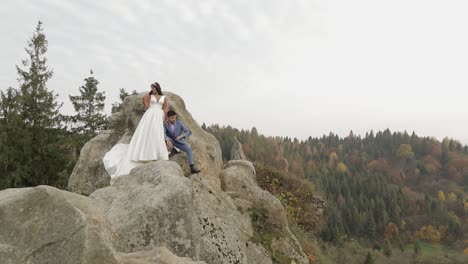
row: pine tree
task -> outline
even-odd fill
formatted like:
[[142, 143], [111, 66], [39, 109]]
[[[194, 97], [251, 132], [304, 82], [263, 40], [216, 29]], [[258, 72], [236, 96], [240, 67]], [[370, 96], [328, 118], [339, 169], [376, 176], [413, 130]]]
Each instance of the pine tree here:
[[55, 143], [60, 123], [60, 117], [59, 110], [61, 106], [57, 101], [58, 95], [54, 93], [47, 88], [47, 81], [52, 77], [53, 73], [46, 64], [47, 60], [45, 56], [47, 49], [48, 42], [43, 31], [42, 23], [40, 20], [37, 25], [36, 30], [28, 43], [28, 47], [25, 49], [29, 58], [22, 61], [23, 69], [17, 65], [17, 71], [19, 75], [20, 87], [20, 112], [24, 122], [30, 141], [25, 146], [26, 152], [25, 172], [29, 174], [26, 185], [49, 184], [50, 180], [53, 176], [50, 172], [50, 164], [47, 159], [50, 148], [50, 144]]
[[421, 246], [419, 240], [415, 240], [417, 241], [414, 241], [413, 246], [413, 254], [416, 256], [420, 255], [421, 251]]
[[372, 254], [370, 253], [372, 252], [368, 252], [366, 258], [364, 262], [364, 264], [374, 264], [375, 262], [375, 260]]
[[20, 115], [18, 102], [20, 97], [18, 90], [10, 87], [4, 92], [0, 90], [0, 176], [0, 189], [23, 186], [21, 183], [26, 176], [21, 173], [20, 169], [24, 161], [23, 157], [24, 157], [23, 149], [19, 143], [28, 138], [24, 133], [23, 125], [23, 121]]
[[76, 96], [69, 96], [70, 100], [72, 103], [77, 114], [72, 117], [72, 121], [78, 125], [73, 130], [89, 139], [106, 128], [108, 121], [107, 117], [103, 112], [105, 104], [104, 102], [105, 98], [104, 92], [98, 92], [98, 86], [99, 82], [94, 78], [92, 69], [90, 72], [91, 76], [85, 79], [85, 84], [79, 88], [80, 95]]
[[47, 60], [45, 56], [47, 49], [48, 42], [43, 31], [42, 22], [39, 21], [33, 36], [28, 42], [28, 47], [25, 49], [29, 57], [28, 59], [22, 61], [23, 70], [20, 66], [16, 66], [19, 77], [21, 98], [21, 114], [25, 122], [25, 125], [33, 130], [33, 132], [43, 132], [44, 129], [57, 128], [60, 123], [60, 119], [59, 110], [61, 106], [57, 101], [58, 95], [48, 90], [46, 85], [48, 80], [52, 77], [53, 71], [48, 68], [46, 64]]
[[[16, 66], [19, 77], [20, 89], [9, 89], [6, 94], [2, 93], [2, 101], [3, 121], [9, 129], [2, 129], [4, 135], [8, 136], [7, 151], [2, 151], [0, 159], [6, 166], [2, 168], [5, 170], [6, 187], [34, 186], [40, 184], [51, 184], [56, 181], [60, 164], [53, 156], [57, 154], [57, 138], [60, 132], [61, 115], [58, 113], [61, 106], [57, 101], [58, 95], [47, 89], [47, 81], [51, 78], [53, 73], [46, 64], [47, 40], [43, 31], [42, 24], [39, 20], [35, 31], [26, 48], [27, 58], [22, 61], [22, 66]], [[4, 162], [6, 156], [9, 160]]]
[[132, 90], [131, 94], [129, 94], [124, 88], [122, 88], [118, 91], [120, 91], [119, 98], [120, 98], [120, 102], [116, 102], [112, 104], [112, 108], [111, 111], [112, 113], [120, 111], [122, 107], [123, 102], [126, 97], [130, 95], [138, 95], [138, 93], [136, 90]]
[[365, 235], [370, 238], [375, 238], [376, 234], [376, 223], [372, 214], [370, 214], [367, 219], [366, 224], [364, 228], [365, 228]]
[[388, 257], [392, 255], [392, 246], [389, 240], [387, 239], [385, 239], [385, 244], [384, 242], [383, 250], [384, 254]]
[[[122, 106], [123, 100], [130, 94], [123, 88], [121, 88], [120, 91], [119, 97], [121, 101], [122, 102], [114, 102], [116, 103], [112, 104], [112, 108], [111, 112], [114, 113], [120, 111]], [[137, 92], [135, 91], [134, 91], [135, 93]]]

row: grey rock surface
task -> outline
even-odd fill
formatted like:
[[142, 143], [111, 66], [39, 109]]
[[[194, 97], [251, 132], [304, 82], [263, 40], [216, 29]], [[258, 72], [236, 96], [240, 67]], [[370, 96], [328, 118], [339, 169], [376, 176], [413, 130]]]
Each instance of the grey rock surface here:
[[265, 249], [262, 245], [251, 242], [247, 242], [247, 256], [249, 263], [262, 264], [272, 264], [272, 261], [270, 253]]
[[124, 254], [126, 253], [118, 253], [119, 264], [206, 264], [205, 262], [199, 261], [194, 261], [188, 258], [179, 257], [175, 255], [166, 248], [164, 247], [158, 247], [154, 249], [149, 251], [139, 251], [139, 252]]
[[74, 263], [118, 263], [113, 246], [114, 233], [104, 214], [103, 208], [101, 203], [86, 197], [47, 186], [39, 186], [34, 188], [8, 189], [0, 192], [0, 259], [2, 264], [33, 263], [61, 264]]
[[190, 180], [183, 176], [181, 168], [177, 163], [169, 161], [156, 161], [133, 169], [129, 175], [125, 175], [117, 178], [113, 185], [95, 191], [89, 197], [106, 203], [106, 215], [117, 234], [117, 251], [125, 253], [150, 250], [162, 244], [179, 256], [197, 256], [197, 227]]
[[247, 159], [244, 153], [242, 145], [237, 139], [238, 138], [234, 137], [234, 142], [232, 147], [231, 148], [230, 159], [233, 160], [247, 160]]
[[212, 186], [210, 181], [201, 175], [193, 175], [190, 179], [185, 177], [178, 163], [170, 161], [156, 161], [133, 169], [130, 174], [117, 178], [113, 185], [95, 191], [89, 196], [106, 204], [106, 215], [114, 229], [117, 237], [116, 250], [123, 253], [130, 253], [140, 251], [148, 251], [159, 246], [164, 246], [176, 255], [210, 263], [248, 263], [244, 240], [251, 236], [252, 232], [248, 222], [239, 222], [240, 215], [233, 203], [231, 198], [219, 189]]
[[[290, 231], [285, 210], [280, 201], [270, 193], [261, 189], [256, 183], [256, 173], [254, 167], [251, 162], [243, 160], [231, 160], [226, 164], [221, 177], [222, 189], [228, 193], [233, 199], [239, 211], [245, 212], [245, 215], [254, 210], [261, 210], [265, 215], [266, 220], [269, 225], [275, 229], [271, 231], [274, 238], [270, 245], [265, 245], [273, 251], [299, 263], [308, 263], [308, 260], [295, 236]], [[251, 255], [261, 251], [250, 251]]]

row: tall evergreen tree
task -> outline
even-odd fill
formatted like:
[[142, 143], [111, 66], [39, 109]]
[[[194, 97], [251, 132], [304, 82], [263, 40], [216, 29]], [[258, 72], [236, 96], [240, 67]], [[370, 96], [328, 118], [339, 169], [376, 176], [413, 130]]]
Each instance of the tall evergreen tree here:
[[78, 125], [74, 127], [74, 131], [88, 138], [90, 138], [94, 136], [105, 128], [108, 121], [107, 117], [103, 112], [105, 104], [104, 102], [105, 98], [104, 92], [98, 92], [98, 86], [99, 82], [94, 78], [92, 69], [88, 78], [85, 78], [85, 84], [79, 88], [80, 95], [76, 96], [69, 96], [70, 100], [72, 103], [77, 114], [72, 117], [72, 121]]
[[392, 254], [392, 246], [389, 240], [387, 239], [385, 239], [385, 242], [383, 247], [384, 253], [387, 257], [391, 256]]
[[[61, 161], [56, 157], [58, 150], [57, 139], [61, 132], [60, 127], [61, 116], [59, 112], [61, 104], [57, 102], [58, 95], [47, 89], [47, 82], [52, 76], [53, 72], [46, 64], [47, 60], [45, 56], [48, 43], [42, 27], [42, 22], [39, 21], [35, 30], [25, 49], [28, 57], [22, 61], [21, 66], [16, 67], [19, 76], [18, 80], [20, 85], [19, 89], [10, 88], [6, 94], [2, 93], [2, 121], [8, 128], [2, 129], [3, 135], [7, 135], [8, 141], [7, 150], [0, 153], [0, 160], [7, 166], [2, 166], [5, 187], [11, 187], [34, 186], [40, 184], [54, 184], [57, 180]], [[5, 156], [8, 160], [5, 163]]]
[[48, 42], [43, 31], [42, 23], [40, 20], [32, 37], [28, 42], [28, 46], [26, 50], [28, 58], [22, 61], [23, 68], [16, 66], [19, 77], [21, 98], [21, 114], [27, 127], [31, 128], [35, 133], [43, 132], [44, 129], [57, 128], [60, 123], [60, 119], [59, 110], [61, 106], [57, 101], [58, 95], [54, 93], [47, 88], [47, 81], [53, 76], [53, 71], [46, 66], [47, 60], [45, 56], [47, 49]]
[[18, 102], [20, 97], [18, 90], [10, 87], [4, 92], [0, 90], [0, 176], [0, 189], [3, 189], [11, 187], [22, 186], [22, 180], [25, 176], [21, 171], [22, 163], [24, 163], [23, 156], [23, 148], [18, 144], [27, 138], [24, 134], [23, 121], [20, 115]]
[[413, 242], [413, 254], [416, 256], [421, 254], [421, 247], [420, 242], [421, 241], [417, 240]]
[[366, 256], [366, 258], [364, 262], [364, 264], [374, 264], [375, 262], [375, 260], [372, 254], [370, 253], [372, 252], [368, 252]]
[[47, 88], [47, 81], [53, 76], [53, 71], [46, 66], [47, 60], [45, 56], [47, 50], [48, 42], [43, 31], [42, 23], [40, 20], [32, 37], [28, 42], [28, 46], [26, 50], [28, 58], [22, 61], [23, 68], [17, 66], [17, 71], [19, 76], [20, 88], [20, 113], [30, 142], [22, 141], [27, 143], [24, 147], [26, 160], [24, 165], [25, 171], [28, 175], [26, 185], [49, 184], [51, 179], [50, 163], [48, 159], [51, 148], [51, 144], [55, 143], [58, 135], [61, 118], [59, 111], [61, 104], [57, 100], [58, 95], [54, 93]]

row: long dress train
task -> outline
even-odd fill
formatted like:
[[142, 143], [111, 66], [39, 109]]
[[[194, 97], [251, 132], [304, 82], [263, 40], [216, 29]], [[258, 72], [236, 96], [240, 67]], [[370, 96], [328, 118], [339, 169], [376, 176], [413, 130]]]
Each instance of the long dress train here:
[[110, 151], [105, 154], [103, 161], [106, 170], [111, 177], [111, 184], [116, 177], [128, 174], [133, 168], [143, 164], [146, 162], [157, 160], [168, 160], [168, 153], [165, 142], [164, 129], [163, 125], [164, 115], [162, 108], [164, 101], [164, 96], [160, 96], [159, 102], [154, 95], [151, 94], [150, 105], [142, 117], [133, 135], [129, 144], [124, 144], [120, 143], [115, 145]]

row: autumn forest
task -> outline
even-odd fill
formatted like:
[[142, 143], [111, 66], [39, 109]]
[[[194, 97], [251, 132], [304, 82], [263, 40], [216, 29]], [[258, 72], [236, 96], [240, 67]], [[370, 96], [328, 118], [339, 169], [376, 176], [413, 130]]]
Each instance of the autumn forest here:
[[406, 245], [422, 242], [438, 245], [446, 245], [467, 252], [468, 212], [468, 198], [466, 194], [468, 187], [468, 147], [455, 140], [446, 138], [441, 142], [433, 138], [425, 137], [418, 137], [415, 133], [383, 131], [375, 132], [371, 131], [364, 136], [355, 135], [351, 131], [347, 137], [342, 138], [332, 133], [318, 138], [309, 137], [306, 141], [284, 137], [268, 137], [258, 134], [256, 127], [251, 130], [240, 130], [227, 126], [212, 125], [207, 128], [204, 124], [205, 129], [217, 137], [221, 145], [224, 159], [228, 159], [234, 136], [242, 143], [246, 156], [257, 164], [261, 164], [312, 182], [317, 190], [326, 200], [326, 221], [318, 232], [322, 240], [340, 244], [351, 239], [359, 239], [366, 242], [370, 247], [381, 249], [388, 255], [393, 247], [404, 249]]

